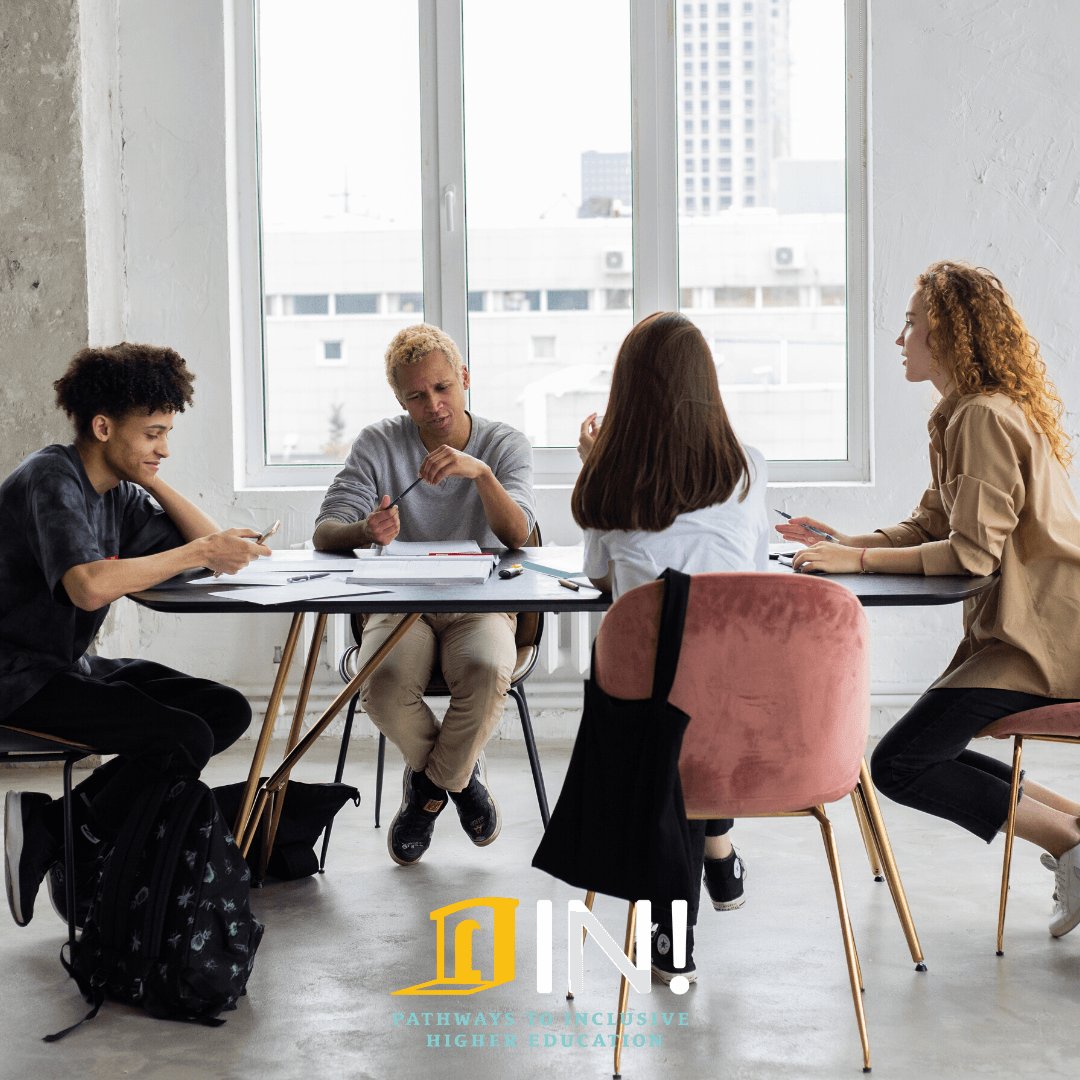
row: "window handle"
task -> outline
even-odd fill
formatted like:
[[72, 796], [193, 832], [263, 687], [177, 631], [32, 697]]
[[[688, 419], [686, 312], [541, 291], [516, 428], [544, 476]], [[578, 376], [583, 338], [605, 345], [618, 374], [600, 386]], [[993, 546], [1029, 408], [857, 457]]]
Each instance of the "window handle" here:
[[449, 185], [443, 188], [443, 205], [445, 228], [448, 233], [455, 233], [455, 214], [456, 194], [454, 185]]

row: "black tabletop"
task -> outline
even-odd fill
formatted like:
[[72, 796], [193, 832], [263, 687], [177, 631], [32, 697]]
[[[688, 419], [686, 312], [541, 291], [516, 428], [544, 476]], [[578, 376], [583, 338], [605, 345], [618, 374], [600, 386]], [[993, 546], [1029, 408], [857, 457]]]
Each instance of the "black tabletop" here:
[[[321, 611], [326, 613], [534, 611], [604, 611], [610, 606], [611, 598], [584, 587], [577, 593], [559, 584], [557, 578], [527, 569], [521, 576], [507, 580], [499, 578], [497, 572], [483, 585], [431, 585], [390, 588], [383, 592], [352, 598], [335, 598], [265, 606], [244, 602], [241, 598], [209, 595], [231, 587], [227, 579], [208, 585], [192, 585], [178, 578], [149, 590], [131, 594], [134, 601], [153, 610], [176, 613]], [[924, 606], [956, 603], [981, 593], [993, 584], [995, 577], [926, 577], [921, 575], [846, 574], [827, 577], [854, 592], [865, 607], [888, 606]], [[581, 572], [583, 551], [580, 547], [522, 549], [501, 553], [499, 569], [525, 560], [548, 566], [568, 574]], [[793, 573], [791, 569], [770, 560], [770, 572]]]

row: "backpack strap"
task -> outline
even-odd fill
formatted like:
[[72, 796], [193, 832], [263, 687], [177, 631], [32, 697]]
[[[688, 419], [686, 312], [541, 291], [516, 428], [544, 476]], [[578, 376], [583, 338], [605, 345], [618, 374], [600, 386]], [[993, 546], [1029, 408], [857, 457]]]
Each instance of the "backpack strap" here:
[[654, 672], [652, 698], [653, 702], [666, 702], [673, 686], [680, 654], [691, 580], [689, 575], [667, 567], [659, 578], [664, 584]]

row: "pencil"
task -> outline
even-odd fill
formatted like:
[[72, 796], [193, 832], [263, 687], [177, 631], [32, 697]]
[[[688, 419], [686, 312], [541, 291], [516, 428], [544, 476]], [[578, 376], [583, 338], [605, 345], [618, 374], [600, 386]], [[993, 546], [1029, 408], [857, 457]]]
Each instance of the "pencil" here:
[[389, 509], [397, 505], [404, 496], [405, 495], [421, 482], [422, 478], [419, 478], [411, 484], [400, 494], [397, 497], [386, 509]]

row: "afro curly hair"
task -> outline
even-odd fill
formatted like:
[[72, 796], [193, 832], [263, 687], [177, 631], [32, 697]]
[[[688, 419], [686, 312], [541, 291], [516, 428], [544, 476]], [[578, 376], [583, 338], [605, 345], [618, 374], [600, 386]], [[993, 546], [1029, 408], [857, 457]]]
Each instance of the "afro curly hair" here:
[[90, 435], [93, 416], [103, 414], [118, 420], [134, 412], [184, 412], [186, 405], [192, 404], [194, 375], [188, 370], [185, 360], [172, 348], [124, 342], [110, 347], [85, 348], [73, 357], [64, 375], [53, 383], [57, 406], [65, 411], [74, 425], [79, 438]]

